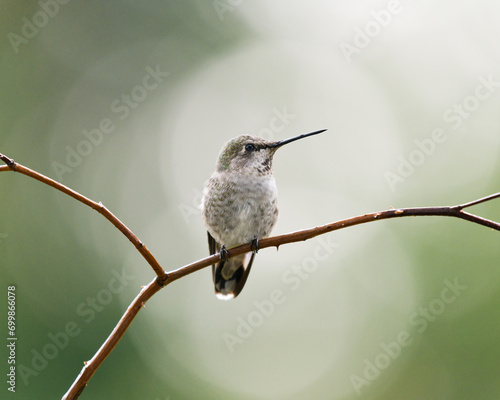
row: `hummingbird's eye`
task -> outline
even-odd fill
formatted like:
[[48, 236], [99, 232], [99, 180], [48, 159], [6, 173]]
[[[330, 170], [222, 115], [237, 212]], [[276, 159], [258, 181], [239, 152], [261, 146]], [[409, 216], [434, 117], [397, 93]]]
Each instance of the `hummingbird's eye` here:
[[256, 150], [256, 146], [253, 144], [250, 143], [245, 145], [245, 149], [247, 152], [251, 152]]

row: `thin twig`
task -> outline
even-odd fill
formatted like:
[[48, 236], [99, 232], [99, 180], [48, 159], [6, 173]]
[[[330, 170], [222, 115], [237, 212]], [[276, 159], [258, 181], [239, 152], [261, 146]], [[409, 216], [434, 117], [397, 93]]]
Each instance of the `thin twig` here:
[[21, 173], [44, 183], [70, 196], [100, 213], [128, 238], [151, 266], [156, 274], [160, 283], [164, 282], [167, 276], [164, 270], [149, 250], [128, 227], [124, 224], [100, 202], [96, 202], [82, 195], [66, 186], [20, 164], [0, 153], [0, 159], [8, 165], [0, 167], [0, 172], [5, 171], [12, 171]]
[[156, 293], [164, 287], [158, 283], [157, 278], [141, 289], [142, 290], [133, 301], [112, 332], [91, 360], [84, 363], [85, 365], [66, 394], [61, 399], [77, 399], [82, 392], [97, 369], [118, 343], [129, 326], [140, 310], [145, 307], [145, 303]]
[[[215, 254], [166, 273], [153, 256], [142, 243], [125, 225], [100, 203], [95, 202], [83, 196], [77, 192], [45, 176], [14, 162], [12, 159], [0, 154], [0, 158], [8, 165], [0, 167], [0, 172], [10, 170], [22, 173], [55, 188], [98, 211], [125, 235], [141, 253], [157, 274], [157, 278], [144, 287], [128, 308], [112, 332], [91, 360], [87, 362], [67, 393], [63, 396], [63, 400], [77, 399], [95, 372], [117, 344], [140, 310], [151, 297], [165, 286], [183, 277], [220, 261], [220, 254]], [[346, 219], [317, 227], [259, 240], [259, 249], [263, 249], [306, 240], [333, 231], [364, 223], [386, 219], [413, 216], [444, 216], [453, 217], [476, 223], [500, 231], [500, 223], [483, 218], [463, 211], [462, 209], [500, 197], [500, 192], [486, 197], [463, 204], [454, 206], [391, 209], [367, 214]], [[251, 251], [251, 242], [228, 250], [226, 257], [233, 257]]]
[[479, 199], [460, 205], [455, 206], [454, 208], [461, 210], [461, 209], [469, 207], [500, 197], [500, 193], [496, 193]]

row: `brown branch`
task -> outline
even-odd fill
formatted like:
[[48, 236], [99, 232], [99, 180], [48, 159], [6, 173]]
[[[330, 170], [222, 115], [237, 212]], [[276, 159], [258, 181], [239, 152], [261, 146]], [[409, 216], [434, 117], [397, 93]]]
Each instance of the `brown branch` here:
[[[493, 221], [471, 214], [462, 211], [462, 209], [467, 207], [498, 198], [500, 198], [500, 192], [462, 205], [452, 206], [391, 209], [353, 217], [317, 227], [312, 228], [272, 237], [259, 240], [259, 249], [263, 249], [269, 247], [278, 247], [284, 244], [294, 243], [307, 240], [326, 233], [356, 225], [379, 220], [401, 217], [418, 216], [446, 216], [459, 218], [495, 229], [500, 231], [500, 223]], [[220, 260], [219, 254], [215, 254], [208, 257], [169, 272], [166, 285], [184, 276], [192, 273], [211, 265]], [[229, 256], [233, 257], [251, 251], [251, 243], [228, 249]]]
[[156, 278], [142, 289], [138, 296], [135, 298], [112, 332], [104, 343], [91, 360], [84, 362], [85, 365], [76, 379], [62, 399], [77, 399], [82, 392], [97, 369], [118, 343], [129, 326], [140, 310], [145, 307], [145, 303], [156, 293], [162, 289]]
[[149, 250], [128, 227], [124, 224], [100, 202], [97, 203], [64, 185], [49, 178], [37, 172], [19, 164], [2, 154], [0, 154], [0, 159], [8, 165], [0, 166], [0, 172], [5, 171], [12, 171], [21, 173], [44, 183], [70, 196], [100, 213], [128, 238], [150, 265], [158, 277], [160, 283], [166, 280], [166, 273], [158, 262]]
[[[95, 202], [41, 174], [20, 165], [0, 153], [0, 159], [6, 162], [7, 166], [0, 166], [0, 172], [10, 170], [22, 173], [49, 185], [65, 193], [98, 211], [125, 235], [131, 241], [157, 273], [158, 277], [143, 288], [139, 294], [133, 301], [112, 332], [91, 360], [87, 362], [67, 393], [63, 396], [63, 400], [77, 399], [95, 372], [117, 344], [139, 311], [151, 297], [165, 286], [183, 277], [220, 261], [220, 254], [215, 254], [172, 271], [167, 274], [152, 255], [133, 233], [107, 209], [100, 203]], [[428, 207], [397, 209], [391, 209], [354, 217], [312, 228], [259, 240], [259, 249], [308, 240], [314, 237], [333, 231], [364, 223], [386, 219], [413, 216], [446, 216], [462, 219], [495, 229], [500, 231], [500, 223], [483, 218], [463, 211], [465, 208], [495, 199], [500, 198], [500, 192], [486, 197], [463, 204], [454, 206]], [[251, 243], [228, 249], [228, 258], [251, 251]]]

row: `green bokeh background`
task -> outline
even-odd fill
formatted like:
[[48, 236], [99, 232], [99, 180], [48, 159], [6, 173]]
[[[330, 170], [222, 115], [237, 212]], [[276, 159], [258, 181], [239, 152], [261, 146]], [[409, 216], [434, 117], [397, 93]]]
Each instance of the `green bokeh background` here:
[[[143, 240], [167, 271], [207, 256], [206, 236], [197, 207], [204, 182], [210, 175], [223, 142], [248, 132], [276, 140], [327, 127], [328, 133], [293, 144], [277, 153], [274, 164], [280, 199], [280, 219], [273, 233], [283, 233], [385, 208], [459, 204], [499, 191], [500, 171], [500, 4], [494, 1], [286, 1], [71, 1], [63, 5], [53, 2], [1, 2], [0, 152], [104, 204]], [[498, 399], [500, 395], [500, 249], [498, 232], [451, 218], [430, 217], [392, 220], [358, 226], [312, 241], [260, 251], [244, 291], [234, 302], [216, 300], [208, 269], [181, 279], [153, 297], [83, 392], [81, 399], [451, 399]], [[4, 378], [0, 398], [17, 399], [59, 399], [112, 330], [131, 300], [155, 275], [131, 244], [100, 215], [67, 196], [22, 175], [2, 171], [0, 175], [0, 272], [1, 284], [0, 327], [7, 333], [6, 310], [7, 285], [17, 285], [17, 392], [11, 395]], [[470, 209], [485, 217], [500, 221], [498, 200]], [[54, 355], [49, 350], [53, 335], [60, 337], [70, 323], [79, 333], [63, 341]], [[20, 35], [27, 20], [40, 25], [30, 38], [13, 45], [13, 35]], [[103, 120], [113, 123], [112, 133], [93, 133], [93, 145], [83, 132], [98, 128]], [[412, 342], [391, 354], [386, 349], [406, 331]], [[441, 297], [449, 281], [466, 287], [455, 298]], [[32, 368], [36, 353], [51, 355], [26, 377], [19, 368]], [[0, 353], [3, 375], [8, 370], [5, 340]], [[163, 73], [156, 79], [143, 80], [153, 69]], [[356, 391], [353, 375], [367, 380]], [[372, 363], [381, 365], [377, 373], [364, 371]], [[435, 130], [441, 133], [441, 142], [429, 142]], [[404, 175], [389, 185], [388, 173]], [[84, 154], [78, 159], [66, 159], [76, 150]], [[431, 310], [425, 326], [421, 323], [425, 310]], [[348, 57], [344, 48], [358, 44]], [[123, 95], [133, 97], [126, 107]], [[278, 292], [280, 302], [269, 303]]]

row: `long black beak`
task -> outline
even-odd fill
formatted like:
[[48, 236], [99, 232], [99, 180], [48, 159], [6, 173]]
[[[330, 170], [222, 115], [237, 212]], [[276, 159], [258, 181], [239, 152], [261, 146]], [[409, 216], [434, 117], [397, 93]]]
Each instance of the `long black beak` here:
[[319, 134], [327, 130], [328, 129], [322, 129], [324, 130], [319, 130], [314, 132], [303, 134], [287, 139], [280, 141], [267, 145], [267, 147], [272, 148], [276, 148], [280, 147], [284, 145], [303, 138], [314, 135]]

